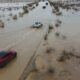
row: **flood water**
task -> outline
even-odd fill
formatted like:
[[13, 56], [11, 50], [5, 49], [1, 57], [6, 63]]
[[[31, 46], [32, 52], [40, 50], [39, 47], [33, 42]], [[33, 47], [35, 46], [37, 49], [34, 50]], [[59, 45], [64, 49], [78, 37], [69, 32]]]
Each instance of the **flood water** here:
[[[61, 32], [72, 34], [78, 34], [80, 31], [79, 32], [80, 27], [79, 29], [80, 21], [80, 14], [79, 10], [78, 12], [76, 12], [72, 10], [68, 11], [64, 10], [61, 10], [63, 14], [63, 16], [57, 16], [52, 13], [52, 9], [49, 3], [49, 5], [46, 6], [46, 3], [45, 5], [46, 2], [48, 1], [44, 2], [40, 2], [38, 6], [36, 7], [35, 3], [34, 6], [36, 8], [31, 11], [28, 11], [30, 12], [22, 17], [19, 17], [19, 13], [23, 11], [22, 8], [21, 8], [17, 10], [18, 9], [14, 10], [14, 9], [11, 11], [6, 10], [4, 11], [0, 11], [0, 15], [1, 19], [5, 22], [5, 28], [0, 30], [0, 31], [4, 30], [3, 31], [11, 32], [17, 30], [22, 29], [26, 27], [29, 27], [33, 24], [38, 21], [43, 23], [50, 24], [54, 25], [56, 20], [58, 19], [62, 21], [61, 29], [60, 27]], [[17, 20], [13, 20], [11, 16], [8, 15], [10, 14], [15, 15], [15, 13], [18, 17], [18, 18]], [[16, 6], [20, 6], [28, 4], [26, 3], [22, 3], [18, 4], [14, 3], [15, 4], [11, 4], [16, 7]], [[10, 6], [12, 5], [8, 3], [4, 3], [7, 4], [4, 6], [4, 4], [1, 4], [1, 8], [2, 6], [4, 7], [8, 6], [8, 5]], [[47, 9], [45, 9], [41, 8], [44, 6], [45, 6], [47, 7], [45, 8]], [[6, 21], [9, 19], [10, 19], [10, 21]]]
[[[4, 3], [6, 4], [2, 3], [1, 2], [0, 7], [2, 7], [3, 9], [0, 8], [0, 20], [2, 20], [4, 23], [4, 28], [0, 28], [0, 48], [11, 47], [14, 45], [13, 49], [14, 48], [18, 51], [19, 55], [18, 53], [18, 58], [14, 61], [13, 62], [11, 65], [9, 65], [3, 69], [0, 70], [0, 80], [17, 80], [20, 76], [22, 72], [26, 66], [26, 65], [28, 62], [30, 58], [33, 53], [33, 52], [39, 43], [41, 39], [42, 35], [44, 35], [44, 33], [45, 32], [41, 31], [38, 32], [34, 30], [28, 31], [28, 29], [32, 29], [30, 27], [36, 22], [41, 22], [45, 28], [49, 25], [53, 25], [57, 32], [59, 32], [64, 35], [71, 37], [78, 36], [80, 41], [80, 11], [68, 10], [68, 11], [64, 9], [59, 8], [61, 9], [59, 10], [63, 13], [62, 14], [61, 16], [58, 16], [52, 13], [52, 8], [49, 3], [50, 2], [46, 1], [44, 2], [40, 1], [37, 7], [35, 3], [33, 6], [35, 8], [31, 10], [23, 16], [21, 17], [20, 18], [19, 13], [23, 12], [22, 6], [28, 4], [26, 3]], [[55, 24], [57, 20], [60, 20], [62, 22], [59, 28], [55, 28]], [[19, 7], [18, 9], [16, 8], [9, 11], [10, 10], [4, 9], [5, 8], [10, 7], [8, 6], [13, 7]], [[17, 15], [17, 19], [14, 20], [13, 17], [15, 15]], [[47, 7], [43, 9], [43, 6], [45, 6]], [[55, 40], [53, 40], [54, 38], [50, 39], [53, 41]], [[46, 2], [49, 4], [47, 5], [46, 6]], [[22, 30], [24, 31], [21, 31]]]

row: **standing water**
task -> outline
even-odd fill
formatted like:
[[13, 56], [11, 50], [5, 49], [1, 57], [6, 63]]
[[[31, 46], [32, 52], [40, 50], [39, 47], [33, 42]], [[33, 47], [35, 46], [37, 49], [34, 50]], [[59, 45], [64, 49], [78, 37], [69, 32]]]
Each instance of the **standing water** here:
[[[46, 0], [44, 0], [37, 3], [26, 3], [28, 2], [20, 3], [0, 3], [0, 44], [0, 48], [3, 49], [15, 48], [17, 50], [18, 54], [18, 55], [17, 59], [13, 61], [14, 62], [9, 64], [9, 65], [2, 69], [0, 69], [0, 80], [75, 80], [80, 80], [80, 75], [79, 77], [80, 71], [80, 70], [78, 70], [80, 67], [80, 61], [78, 60], [80, 58], [80, 56], [76, 55], [71, 52], [64, 52], [66, 51], [60, 52], [60, 50], [67, 49], [64, 47], [67, 47], [70, 51], [70, 49], [74, 51], [75, 50], [71, 48], [74, 47], [79, 50], [77, 51], [80, 51], [79, 47], [80, 39], [80, 9], [79, 7], [75, 9], [71, 6], [72, 9], [67, 9], [60, 6], [56, 4], [59, 7], [57, 7]], [[27, 69], [26, 65], [30, 65], [28, 63], [34, 52], [40, 54], [42, 54], [36, 58], [35, 60], [36, 72], [38, 73], [32, 76], [39, 76], [39, 78], [33, 79], [29, 78], [31, 77], [34, 78], [31, 76], [27, 78], [26, 69]], [[39, 30], [31, 28], [37, 21], [43, 25], [43, 28], [39, 29]], [[67, 71], [69, 69], [72, 73], [74, 74], [72, 74]], [[53, 79], [54, 71], [56, 79], [55, 78]], [[48, 50], [44, 51], [46, 47], [47, 49]], [[76, 54], [79, 54], [77, 53], [79, 52], [75, 51]], [[52, 48], [55, 47], [56, 49], [56, 50]], [[74, 76], [75, 74], [77, 76], [75, 77]], [[55, 51], [57, 51], [56, 54], [55, 53]], [[45, 34], [47, 35], [44, 36], [44, 34]], [[44, 39], [43, 40], [43, 35], [44, 37]], [[59, 55], [62, 54], [62, 56]], [[33, 59], [32, 63], [34, 61]], [[69, 79], [66, 78], [70, 77], [69, 78]], [[73, 79], [72, 77], [73, 77], [75, 78]], [[42, 39], [42, 44], [41, 42]], [[70, 45], [69, 47], [67, 46]], [[37, 51], [36, 49], [37, 46]], [[34, 51], [36, 50], [37, 52]], [[56, 71], [53, 70], [55, 69]], [[45, 76], [46, 78], [43, 77]], [[78, 8], [78, 12], [77, 10]], [[62, 39], [63, 37], [63, 41]], [[52, 54], [53, 52], [54, 54]], [[79, 58], [77, 59], [75, 58]], [[65, 60], [66, 58], [66, 62]], [[32, 72], [34, 72], [33, 70]], [[51, 75], [52, 73], [52, 77]], [[44, 29], [46, 30], [43, 30]], [[61, 59], [58, 59], [59, 58]], [[62, 73], [59, 73], [60, 72]]]

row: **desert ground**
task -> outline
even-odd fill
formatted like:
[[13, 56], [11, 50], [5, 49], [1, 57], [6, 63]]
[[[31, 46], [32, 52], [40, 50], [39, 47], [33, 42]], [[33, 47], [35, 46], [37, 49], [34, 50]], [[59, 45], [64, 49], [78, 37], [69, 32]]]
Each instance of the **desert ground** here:
[[[3, 68], [0, 69], [0, 80], [80, 80], [80, 69], [79, 71], [80, 65], [80, 23], [80, 13], [79, 9], [78, 11], [72, 9], [68, 10], [60, 8], [60, 12], [62, 12], [62, 14], [57, 15], [58, 11], [55, 15], [54, 11], [54, 7], [47, 1], [41, 1], [37, 4], [34, 4], [28, 5], [26, 12], [23, 13], [23, 9], [21, 7], [19, 10], [13, 9], [12, 11], [8, 11], [12, 9], [9, 9], [7, 12], [7, 9], [2, 8], [0, 12], [0, 17], [1, 19], [4, 23], [4, 27], [2, 28], [0, 28], [0, 50], [7, 50], [12, 48], [16, 50], [17, 52], [17, 58], [12, 61]], [[44, 26], [38, 29], [30, 27], [36, 22], [41, 22], [43, 25]], [[23, 3], [23, 5], [26, 4], [28, 3]], [[13, 16], [17, 15], [16, 16], [16, 17]], [[14, 5], [15, 7], [15, 4]]]

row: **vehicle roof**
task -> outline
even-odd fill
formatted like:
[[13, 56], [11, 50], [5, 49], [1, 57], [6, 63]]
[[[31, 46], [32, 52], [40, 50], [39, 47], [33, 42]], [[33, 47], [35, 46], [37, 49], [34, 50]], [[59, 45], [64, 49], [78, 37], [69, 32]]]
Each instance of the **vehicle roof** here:
[[4, 57], [7, 53], [6, 51], [0, 51], [0, 57]]

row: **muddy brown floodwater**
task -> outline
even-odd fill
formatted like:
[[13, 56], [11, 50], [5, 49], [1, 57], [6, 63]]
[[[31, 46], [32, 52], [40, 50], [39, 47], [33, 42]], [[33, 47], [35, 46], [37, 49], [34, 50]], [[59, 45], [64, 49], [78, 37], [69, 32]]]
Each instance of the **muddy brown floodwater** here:
[[[74, 10], [68, 10], [60, 8], [60, 12], [62, 12], [62, 15], [58, 15], [58, 16], [54, 13], [53, 12], [54, 7], [50, 5], [51, 4], [47, 1], [41, 1], [37, 4], [39, 5], [33, 4], [30, 5], [28, 9], [29, 12], [23, 15], [23, 11], [22, 7], [21, 7], [17, 10], [12, 9], [11, 11], [4, 10], [0, 10], [0, 18], [4, 23], [5, 24], [4, 28], [0, 28], [0, 49], [5, 50], [9, 49], [10, 48], [14, 48], [17, 52], [17, 58], [12, 61], [7, 65], [4, 68], [0, 69], [0, 80], [80, 80], [80, 56], [80, 32], [80, 11], [75, 12]], [[43, 27], [39, 29], [34, 29], [30, 27], [36, 22], [41, 22], [43, 25]], [[11, 5], [16, 7], [16, 3], [7, 4], [4, 6], [4, 3], [0, 5], [2, 7], [12, 6]], [[18, 5], [17, 6], [22, 6], [28, 4], [26, 3], [22, 3]], [[16, 14], [15, 21], [13, 18]], [[46, 6], [46, 7], [44, 10], [43, 7]], [[33, 58], [33, 56], [34, 52], [35, 54]], [[45, 4], [48, 3], [48, 5]], [[62, 52], [65, 51], [65, 53]], [[80, 9], [79, 6], [78, 8]], [[21, 18], [20, 16], [21, 14]], [[9, 18], [9, 22], [8, 20]]]

